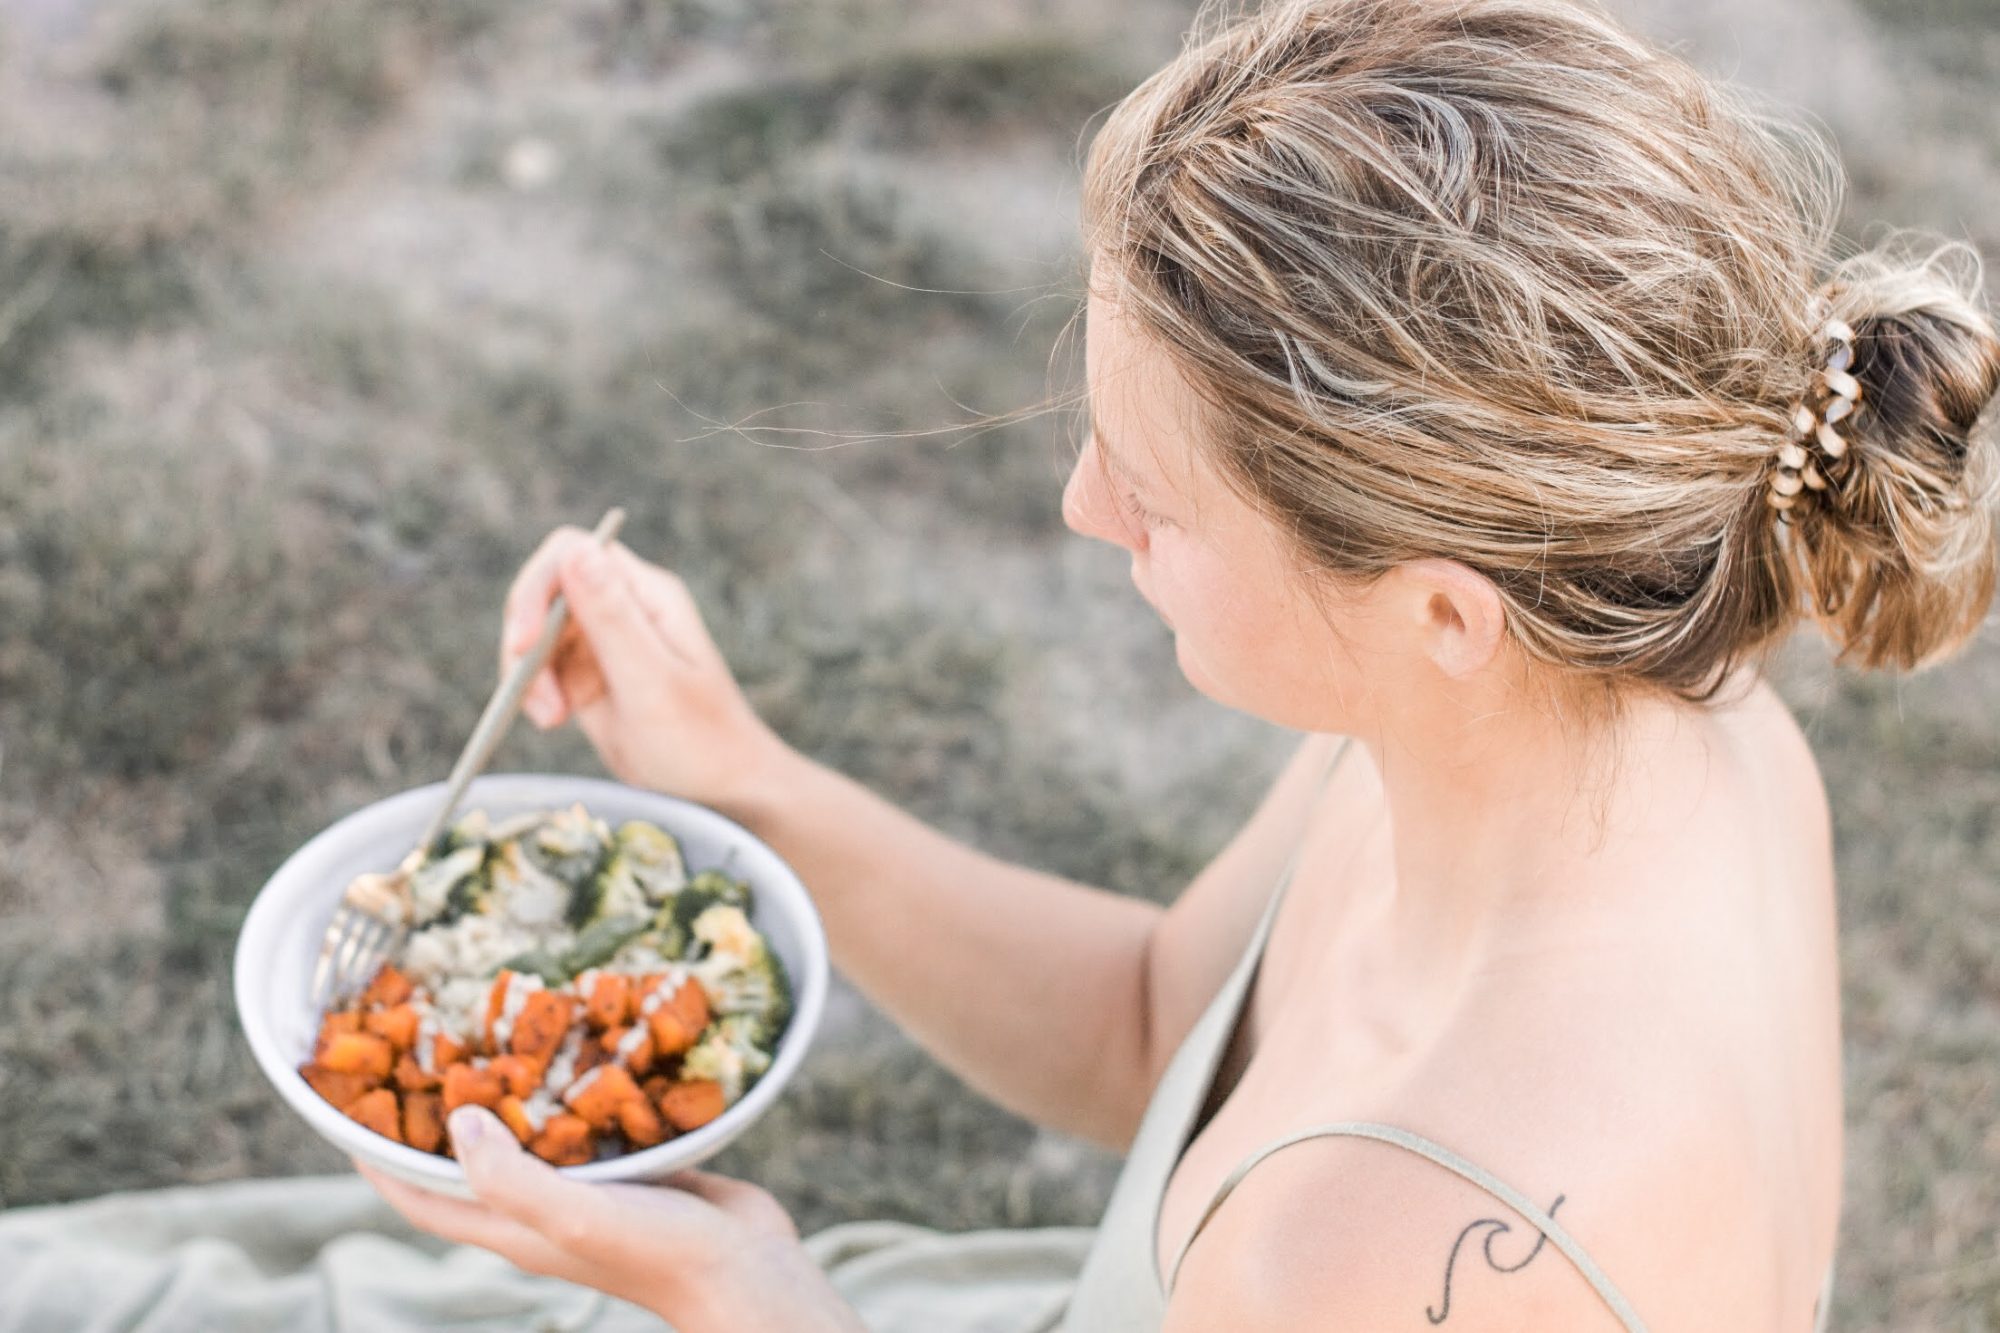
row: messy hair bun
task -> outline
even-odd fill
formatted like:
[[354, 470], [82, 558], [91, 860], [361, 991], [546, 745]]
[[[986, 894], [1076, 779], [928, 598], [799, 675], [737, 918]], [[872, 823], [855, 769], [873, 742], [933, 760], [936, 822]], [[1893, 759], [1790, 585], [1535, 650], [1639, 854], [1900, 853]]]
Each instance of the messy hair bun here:
[[[1409, 560], [1440, 556], [1466, 563], [1499, 589], [1512, 638], [1530, 657], [1568, 671], [1703, 699], [1804, 616], [1819, 620], [1854, 662], [1908, 668], [1934, 659], [1970, 634], [1993, 594], [1995, 443], [1979, 424], [2000, 375], [2000, 339], [1977, 303], [1978, 261], [1961, 245], [1926, 254], [1898, 241], [1841, 262], [1835, 234], [1844, 177], [1828, 140], [1633, 35], [1585, 0], [1271, 0], [1244, 18], [1217, 9], [1179, 57], [1119, 104], [1092, 146], [1083, 201], [1095, 282], [1165, 350], [1207, 407], [1198, 434], [1223, 476], [1295, 539], [1308, 568], [1362, 581]], [[1832, 384], [1851, 393], [1824, 468], [1810, 468], [1795, 432], [1802, 401]], [[1829, 328], [1851, 343], [1830, 368]]]
[[1915, 668], [1952, 650], [1976, 630], [1994, 591], [1995, 573], [1992, 500], [2000, 483], [2000, 448], [1981, 420], [2000, 388], [2000, 337], [1979, 304], [1981, 267], [1977, 255], [1965, 246], [1945, 246], [1922, 256], [1901, 239], [1840, 263], [1823, 291], [1826, 309], [1854, 330], [1853, 372], [1863, 396], [1841, 431], [1851, 444], [1824, 495], [1786, 514], [1784, 577], [1796, 579], [1797, 594], [1848, 659], [1868, 667]]

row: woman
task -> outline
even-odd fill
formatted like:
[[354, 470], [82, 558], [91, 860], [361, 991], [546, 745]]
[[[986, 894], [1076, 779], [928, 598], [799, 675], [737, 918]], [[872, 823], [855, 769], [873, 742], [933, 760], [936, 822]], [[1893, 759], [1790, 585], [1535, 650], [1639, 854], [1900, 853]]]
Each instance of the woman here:
[[[1993, 591], [1995, 442], [1975, 428], [2000, 383], [2000, 340], [1954, 256], [1831, 255], [1838, 176], [1824, 150], [1589, 11], [1558, 0], [1288, 0], [1206, 36], [1122, 103], [1094, 144], [1087, 177], [1089, 435], [1062, 502], [1070, 527], [1129, 552], [1134, 585], [1173, 631], [1186, 677], [1214, 699], [1306, 734], [1251, 821], [1167, 911], [998, 862], [954, 843], [786, 747], [749, 709], [680, 582], [635, 556], [559, 531], [525, 566], [508, 602], [503, 662], [524, 650], [557, 590], [571, 598], [579, 637], [526, 705], [537, 725], [580, 724], [617, 775], [730, 812], [776, 846], [815, 890], [839, 966], [944, 1062], [1007, 1107], [1132, 1154], [1068, 1305], [1067, 1329], [1810, 1329], [1822, 1315], [1841, 1202], [1841, 1077], [1829, 816], [1809, 748], [1755, 665], [1798, 619], [1813, 618], [1858, 665], [1916, 668], [1965, 640]], [[761, 1190], [694, 1172], [675, 1190], [601, 1190], [558, 1179], [470, 1108], [454, 1126], [480, 1205], [376, 1183], [416, 1224], [647, 1305], [687, 1332], [861, 1328], [861, 1319]]]

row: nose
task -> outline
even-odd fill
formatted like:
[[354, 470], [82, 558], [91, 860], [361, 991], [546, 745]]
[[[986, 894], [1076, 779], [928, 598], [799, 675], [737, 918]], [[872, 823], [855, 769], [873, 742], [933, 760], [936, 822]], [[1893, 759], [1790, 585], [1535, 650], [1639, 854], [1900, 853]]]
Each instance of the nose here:
[[1132, 550], [1133, 543], [1111, 495], [1108, 481], [1093, 435], [1079, 454], [1064, 489], [1061, 513], [1067, 526], [1080, 535], [1101, 540]]

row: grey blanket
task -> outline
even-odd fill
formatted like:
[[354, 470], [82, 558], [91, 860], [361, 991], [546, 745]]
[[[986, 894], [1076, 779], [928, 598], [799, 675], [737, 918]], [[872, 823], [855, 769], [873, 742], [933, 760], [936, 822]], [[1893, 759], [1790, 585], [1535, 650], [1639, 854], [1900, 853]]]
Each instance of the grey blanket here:
[[[668, 1326], [632, 1306], [559, 1281], [522, 1274], [494, 1255], [433, 1240], [411, 1230], [356, 1176], [256, 1181], [122, 1194], [70, 1205], [0, 1211], [0, 1333], [276, 1333], [392, 1333], [436, 1329], [503, 1333], [660, 1333]], [[900, 1223], [866, 1222], [840, 1225], [807, 1238], [807, 1247], [875, 1333], [1043, 1333], [1055, 1327], [1093, 1233], [1081, 1227], [948, 1234]]]

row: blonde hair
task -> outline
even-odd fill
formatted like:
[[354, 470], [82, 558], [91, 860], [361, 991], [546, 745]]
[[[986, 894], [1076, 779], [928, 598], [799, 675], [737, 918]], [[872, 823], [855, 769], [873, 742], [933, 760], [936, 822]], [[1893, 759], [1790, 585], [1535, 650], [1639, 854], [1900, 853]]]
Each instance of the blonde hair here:
[[[1978, 303], [1979, 257], [1961, 244], [1918, 252], [1903, 238], [1835, 263], [1832, 253], [1843, 175], [1823, 140], [1626, 33], [1597, 9], [1564, 0], [1285, 0], [1207, 30], [1118, 106], [1091, 147], [1084, 210], [1096, 275], [1175, 360], [1210, 410], [1201, 432], [1235, 486], [1295, 534], [1313, 568], [1364, 579], [1414, 557], [1462, 560], [1500, 589], [1516, 641], [1545, 663], [1701, 698], [1805, 614], [1818, 620], [1852, 661], [1910, 668], [1937, 658], [1975, 631], [1994, 590], [1996, 450], [1978, 420], [2000, 385], [2000, 336]], [[1862, 404], [1840, 427], [1851, 447], [1823, 465], [1829, 484], [1781, 516], [1766, 500], [1789, 420], [1823, 373], [1829, 317], [1851, 325]]]

